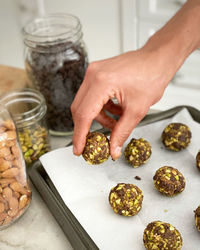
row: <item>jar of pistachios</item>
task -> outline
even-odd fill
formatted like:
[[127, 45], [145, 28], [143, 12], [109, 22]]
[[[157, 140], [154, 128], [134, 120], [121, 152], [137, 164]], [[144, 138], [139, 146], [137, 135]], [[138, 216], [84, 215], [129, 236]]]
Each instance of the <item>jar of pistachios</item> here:
[[0, 104], [0, 230], [8, 226], [13, 222], [17, 220], [26, 210], [30, 204], [31, 196], [31, 190], [26, 173], [26, 168], [24, 160], [19, 144], [16, 131], [16, 127], [8, 111], [5, 107]]
[[31, 166], [39, 157], [50, 150], [50, 147], [48, 131], [46, 124], [45, 118], [46, 112], [46, 105], [45, 100], [42, 94], [36, 90], [32, 89], [25, 88], [23, 89], [19, 89], [8, 93], [1, 98], [1, 102], [5, 105], [11, 114], [16, 124], [20, 144], [24, 157], [27, 166]]

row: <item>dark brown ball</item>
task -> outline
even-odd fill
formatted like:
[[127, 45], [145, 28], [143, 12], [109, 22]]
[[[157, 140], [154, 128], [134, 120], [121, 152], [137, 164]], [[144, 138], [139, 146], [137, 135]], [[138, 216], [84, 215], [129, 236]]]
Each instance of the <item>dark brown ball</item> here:
[[195, 213], [195, 224], [197, 228], [197, 229], [200, 233], [200, 206], [194, 211]]
[[199, 171], [200, 169], [200, 151], [199, 151], [196, 156], [196, 165]]
[[189, 128], [189, 127], [184, 124], [180, 123], [172, 123], [168, 125], [167, 125], [164, 130], [162, 134], [162, 141], [166, 148], [167, 148], [173, 151], [179, 151], [186, 148], [189, 144], [191, 139], [191, 132]]
[[156, 221], [149, 223], [144, 231], [143, 240], [145, 248], [149, 250], [180, 250], [182, 246], [182, 239], [181, 235], [177, 229], [173, 226], [171, 224], [159, 221]]
[[98, 132], [90, 132], [87, 136], [86, 140], [86, 144], [84, 150], [82, 154], [83, 158], [90, 164], [94, 164], [94, 165], [103, 163], [104, 162], [109, 158], [110, 154], [109, 145], [109, 141], [107, 137], [103, 134]]
[[152, 152], [150, 143], [144, 139], [143, 138], [137, 139], [133, 138], [126, 147], [124, 153], [125, 158], [127, 162], [135, 168], [147, 162], [147, 161], [151, 155]]
[[119, 184], [111, 189], [109, 196], [109, 202], [111, 206], [115, 213], [125, 216], [133, 216], [137, 214], [141, 209], [142, 207], [143, 195], [141, 190], [136, 186], [132, 184], [119, 183]]
[[156, 172], [153, 178], [154, 181], [154, 185], [158, 191], [168, 196], [173, 196], [183, 191], [185, 187], [185, 179], [183, 175], [176, 169], [172, 167], [168, 166], [164, 166], [164, 167], [159, 168]]

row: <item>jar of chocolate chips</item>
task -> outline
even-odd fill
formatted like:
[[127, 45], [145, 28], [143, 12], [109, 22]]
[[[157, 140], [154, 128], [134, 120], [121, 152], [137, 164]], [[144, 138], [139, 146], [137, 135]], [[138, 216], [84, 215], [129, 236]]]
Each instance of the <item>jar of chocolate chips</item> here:
[[23, 88], [17, 90], [11, 91], [1, 97], [1, 101], [8, 110], [12, 116], [17, 128], [18, 135], [19, 141], [24, 158], [27, 166], [31, 167], [33, 163], [39, 159], [39, 157], [49, 151], [50, 151], [50, 147], [48, 131], [45, 118], [47, 109], [45, 100], [42, 94], [36, 90], [27, 88]]
[[28, 75], [36, 89], [40, 91], [46, 99], [47, 107], [47, 123], [50, 133], [56, 135], [64, 135], [72, 133], [73, 129], [73, 122], [70, 107], [73, 100], [83, 80], [88, 64], [88, 58], [85, 45], [82, 38], [83, 35], [81, 23], [77, 17], [67, 14], [51, 14], [34, 20], [25, 26], [23, 30], [25, 49], [25, 66]]

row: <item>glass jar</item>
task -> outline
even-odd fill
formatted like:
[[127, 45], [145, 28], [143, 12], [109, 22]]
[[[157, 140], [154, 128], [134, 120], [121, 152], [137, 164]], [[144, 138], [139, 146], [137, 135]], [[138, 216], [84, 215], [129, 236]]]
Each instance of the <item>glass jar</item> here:
[[47, 108], [46, 105], [45, 100], [41, 93], [36, 90], [32, 89], [25, 88], [23, 89], [15, 90], [10, 92], [3, 96], [2, 95], [1, 101], [6, 107], [11, 114], [16, 124], [19, 138], [20, 145], [24, 156], [25, 161], [27, 166], [31, 166], [39, 157], [50, 150], [49, 136], [45, 118]]
[[25, 163], [20, 148], [18, 141], [15, 124], [11, 118], [10, 114], [4, 106], [0, 104], [0, 230], [8, 226], [17, 219], [25, 212], [28, 207], [30, 203], [31, 197], [31, 190], [28, 181], [26, 173]]
[[88, 63], [88, 58], [85, 45], [82, 39], [83, 34], [81, 25], [79, 20], [77, 17], [67, 14], [51, 14], [40, 18], [36, 19], [24, 27], [23, 31], [25, 47], [25, 65], [26, 71], [30, 79], [37, 90], [41, 91], [46, 100], [47, 106], [47, 124], [51, 134], [58, 135], [65, 135], [70, 134], [73, 130], [73, 122], [70, 107], [73, 100], [83, 80]]

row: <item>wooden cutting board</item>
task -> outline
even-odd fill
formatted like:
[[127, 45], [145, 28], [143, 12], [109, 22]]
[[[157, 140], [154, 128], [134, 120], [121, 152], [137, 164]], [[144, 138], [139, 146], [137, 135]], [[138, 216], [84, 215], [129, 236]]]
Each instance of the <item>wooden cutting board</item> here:
[[8, 66], [2, 65], [0, 65], [0, 96], [10, 91], [10, 90], [19, 89], [17, 88], [31, 87], [30, 81], [28, 79], [25, 70]]

